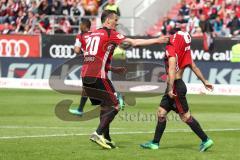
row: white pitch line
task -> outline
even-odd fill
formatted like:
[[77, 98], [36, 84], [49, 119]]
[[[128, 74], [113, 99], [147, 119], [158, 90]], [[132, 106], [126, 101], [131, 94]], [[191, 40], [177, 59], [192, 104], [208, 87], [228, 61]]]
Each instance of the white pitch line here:
[[[65, 129], [94, 129], [96, 128], [84, 127], [69, 127], [65, 126], [67, 127], [64, 126], [60, 127], [44, 126], [0, 126], [0, 129], [62, 129], [60, 130]], [[116, 127], [110, 129], [117, 129], [115, 130], [122, 129], [127, 129], [125, 128], [114, 128]]]
[[[75, 133], [77, 134], [72, 133], [70, 134], [60, 134], [44, 135], [34, 135], [18, 136], [4, 136], [0, 137], [0, 139], [14, 139], [31, 138], [37, 138], [54, 137], [59, 137], [76, 136], [88, 136], [91, 134], [87, 133]], [[133, 134], [151, 134], [155, 132], [151, 131], [133, 131], [131, 132], [113, 132], [110, 134], [115, 135]], [[235, 131], [240, 131], [240, 128], [230, 128], [226, 129], [207, 129], [203, 131], [210, 132], [218, 132]], [[191, 130], [185, 129], [174, 129], [170, 130], [166, 130], [166, 132], [170, 133], [183, 132], [192, 132]]]

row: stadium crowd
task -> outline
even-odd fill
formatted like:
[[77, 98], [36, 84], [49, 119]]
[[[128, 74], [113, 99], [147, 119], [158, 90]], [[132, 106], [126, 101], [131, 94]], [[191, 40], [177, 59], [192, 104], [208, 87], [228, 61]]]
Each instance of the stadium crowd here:
[[[28, 34], [38, 34], [45, 33], [43, 34], [60, 33], [74, 33], [78, 32], [78, 28], [81, 17], [86, 16], [93, 17], [98, 15], [98, 11], [99, 7], [107, 1], [107, 0], [0, 0], [0, 34], [15, 34], [19, 33]], [[108, 0], [107, 4], [110, 3], [115, 3], [114, 0]], [[75, 29], [71, 26], [76, 26]], [[94, 21], [94, 18], [91, 19]]]
[[[96, 19], [90, 17], [98, 16], [99, 7], [107, 1], [108, 1], [107, 5], [110, 4], [115, 5], [115, 0], [0, 0], [0, 34], [34, 34], [73, 33], [77, 33], [79, 24], [82, 16], [89, 16], [94, 24]], [[161, 28], [158, 34], [167, 35], [172, 31], [179, 28], [188, 31], [191, 35], [196, 37], [201, 36], [205, 33], [209, 33], [215, 37], [223, 37], [240, 36], [240, 0], [181, 0], [180, 3], [179, 10], [175, 16], [165, 16], [161, 22]], [[120, 10], [117, 8], [117, 11], [120, 16]], [[111, 6], [108, 8], [115, 8]]]
[[223, 37], [240, 36], [240, 0], [193, 0], [189, 1], [185, 0], [181, 0], [180, 8], [178, 14], [173, 18], [165, 16], [162, 21], [162, 25], [160, 34], [166, 35], [170, 33], [174, 30], [180, 28], [189, 32], [193, 36], [197, 37], [203, 35], [203, 33], [209, 33], [213, 35], [211, 36], [218, 37]]

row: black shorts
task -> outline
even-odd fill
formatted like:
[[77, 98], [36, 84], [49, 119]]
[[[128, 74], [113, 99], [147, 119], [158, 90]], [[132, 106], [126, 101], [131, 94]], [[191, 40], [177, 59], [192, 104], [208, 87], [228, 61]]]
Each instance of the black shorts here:
[[167, 112], [171, 111], [172, 110], [176, 112], [177, 113], [181, 114], [185, 113], [189, 111], [189, 109], [186, 97], [187, 89], [185, 84], [183, 80], [182, 79], [178, 79], [174, 81], [174, 94], [178, 95], [177, 96], [177, 97], [173, 99], [168, 96], [167, 91], [168, 93], [168, 87], [166, 90], [165, 94], [162, 98], [161, 102], [160, 103], [160, 107], [164, 108]]
[[108, 106], [110, 107], [114, 106], [117, 110], [118, 109], [118, 105], [119, 103], [116, 96], [116, 92], [113, 86], [111, 81], [108, 79], [104, 79], [92, 77], [84, 77], [83, 80], [83, 96], [85, 96], [89, 97], [90, 100], [93, 106], [94, 105]]

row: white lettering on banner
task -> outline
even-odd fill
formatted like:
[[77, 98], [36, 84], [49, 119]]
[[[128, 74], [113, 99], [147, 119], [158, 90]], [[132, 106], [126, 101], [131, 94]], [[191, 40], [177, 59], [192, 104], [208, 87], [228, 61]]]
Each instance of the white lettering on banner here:
[[49, 50], [50, 56], [53, 58], [73, 58], [77, 56], [75, 52], [74, 54], [74, 46], [72, 45], [52, 45]]
[[203, 50], [193, 50], [192, 53], [192, 59], [194, 60], [198, 60], [211, 61], [209, 60], [218, 61], [230, 61], [232, 52], [228, 50], [227, 50], [224, 52], [214, 52], [212, 53], [206, 52]]
[[126, 53], [126, 57], [132, 59], [141, 59], [140, 53], [139, 49], [140, 50], [139, 48], [134, 48], [131, 50], [127, 50]]
[[19, 63], [14, 63], [10, 65], [8, 71], [8, 78], [15, 78], [15, 73], [17, 69], [25, 69], [26, 71], [22, 78], [29, 79], [48, 79], [50, 76], [52, 69], [52, 65], [50, 64], [37, 64]]
[[[34, 79], [49, 79], [49, 78], [51, 74], [53, 65], [51, 64], [38, 64], [20, 63], [12, 63], [9, 67], [7, 77], [10, 78], [15, 78]], [[60, 76], [59, 74], [59, 79], [68, 78], [66, 79], [74, 80], [78, 80], [80, 79], [80, 75], [78, 71], [81, 69], [81, 66], [77, 65], [71, 67], [67, 64], [62, 66]], [[25, 71], [24, 75], [18, 77], [17, 75], [16, 77], [16, 70], [25, 70]]]
[[165, 52], [164, 51], [160, 52], [159, 50], [159, 52], [155, 51], [153, 52], [154, 54], [155, 59], [164, 59], [165, 55]]
[[[225, 69], [210, 68], [207, 78], [210, 83], [217, 84], [215, 83], [223, 84], [240, 85], [240, 69], [236, 69], [224, 68]], [[194, 83], [198, 84], [202, 82], [196, 77], [196, 75], [188, 68], [186, 68], [184, 72], [183, 79], [186, 83]], [[230, 78], [227, 78], [228, 77]]]
[[10, 40], [4, 39], [0, 39], [0, 57], [28, 57], [30, 52], [30, 48], [28, 43], [24, 40], [16, 40], [12, 39]]
[[232, 69], [222, 69], [220, 72], [217, 68], [213, 68], [210, 70], [209, 77], [209, 82], [214, 83], [214, 85], [217, 81], [221, 84], [227, 84], [230, 82], [226, 82], [228, 81], [224, 78], [231, 72], [232, 72]]
[[31, 65], [29, 64], [24, 63], [26, 64], [24, 64], [18, 63], [14, 63], [10, 65], [8, 71], [7, 77], [10, 78], [14, 78], [15, 69], [25, 69], [29, 67]]
[[[154, 59], [156, 60], [160, 59], [164, 59], [165, 53], [165, 51], [158, 51], [152, 50], [145, 48], [134, 48], [131, 50], [127, 50], [126, 53], [126, 57], [129, 59], [141, 59], [150, 60]], [[231, 57], [231, 51], [229, 50], [224, 51], [226, 52], [214, 52], [212, 53], [206, 52], [203, 50], [192, 50], [191, 54], [193, 60], [211, 61], [230, 61]]]
[[126, 53], [126, 57], [129, 59], [163, 59], [165, 55], [165, 51], [152, 51], [148, 49], [144, 48], [142, 49], [138, 48], [134, 48], [131, 50], [127, 50]]
[[83, 66], [76, 65], [72, 67], [69, 67], [69, 65], [63, 65], [62, 68], [60, 78], [61, 76], [61, 79], [65, 78], [67, 73], [68, 75], [67, 79], [75, 80], [79, 80], [80, 79], [80, 75], [76, 73], [78, 72], [76, 71], [79, 71], [82, 67]]
[[214, 52], [212, 57], [214, 61], [230, 61], [231, 57], [231, 52], [229, 51], [224, 52], [226, 53], [220, 52], [221, 53], [215, 52]]
[[141, 58], [146, 59], [152, 59], [151, 53], [153, 53], [149, 50], [144, 48], [143, 51], [142, 55], [144, 56]]
[[195, 60], [203, 60], [208, 61], [212, 58], [211, 57], [210, 53], [206, 52], [202, 51], [204, 50], [198, 51], [200, 50], [196, 50], [192, 51], [192, 59]]
[[230, 84], [240, 84], [240, 69], [236, 69], [232, 71], [230, 79]]

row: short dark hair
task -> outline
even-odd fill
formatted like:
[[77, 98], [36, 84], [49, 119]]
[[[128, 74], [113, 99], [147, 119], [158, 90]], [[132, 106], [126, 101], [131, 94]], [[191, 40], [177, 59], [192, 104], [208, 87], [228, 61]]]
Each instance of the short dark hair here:
[[117, 12], [112, 10], [104, 10], [101, 16], [101, 22], [104, 23], [109, 16], [113, 14], [116, 14], [117, 16]]
[[89, 19], [85, 18], [81, 18], [81, 24], [85, 25], [89, 30], [91, 27], [91, 21]]

